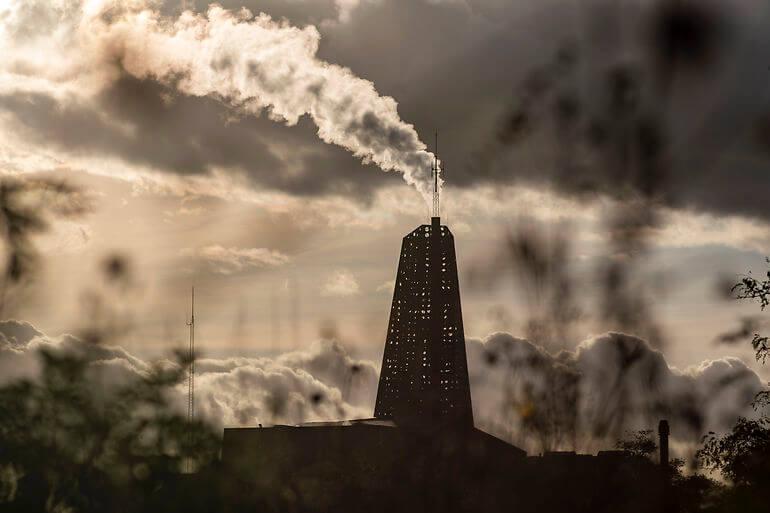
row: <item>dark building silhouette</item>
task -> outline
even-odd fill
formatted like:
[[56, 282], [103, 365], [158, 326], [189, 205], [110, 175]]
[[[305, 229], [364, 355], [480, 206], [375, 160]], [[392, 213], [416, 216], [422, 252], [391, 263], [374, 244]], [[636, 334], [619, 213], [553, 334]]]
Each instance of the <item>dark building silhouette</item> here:
[[474, 512], [478, 511], [557, 512], [664, 512], [664, 485], [659, 467], [647, 459], [620, 451], [604, 451], [595, 456], [564, 452], [550, 452], [538, 457], [527, 457], [526, 452], [474, 427], [453, 235], [436, 215], [430, 225], [422, 225], [403, 238], [377, 395], [374, 418], [284, 426], [224, 429], [221, 469], [229, 510], [238, 511], [258, 506], [267, 511], [399, 511]]
[[473, 420], [457, 269], [453, 235], [447, 226], [441, 225], [439, 217], [433, 217], [430, 225], [422, 225], [403, 238], [374, 413], [375, 418], [393, 420], [404, 425], [449, 423], [456, 425], [473, 426]]

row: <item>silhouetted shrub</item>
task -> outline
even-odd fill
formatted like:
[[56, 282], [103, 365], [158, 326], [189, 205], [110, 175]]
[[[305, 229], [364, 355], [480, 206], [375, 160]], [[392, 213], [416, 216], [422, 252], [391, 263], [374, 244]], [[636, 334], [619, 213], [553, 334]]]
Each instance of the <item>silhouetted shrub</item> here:
[[23, 379], [0, 388], [0, 511], [150, 511], [153, 504], [162, 503], [169, 486], [186, 470], [199, 470], [215, 460], [219, 450], [219, 438], [202, 422], [191, 422], [171, 408], [168, 390], [184, 378], [189, 361], [178, 355], [176, 361], [156, 365], [145, 375], [125, 383], [111, 383], [110, 370], [91, 366], [85, 356], [72, 351], [49, 350], [39, 351], [41, 370], [39, 379]]

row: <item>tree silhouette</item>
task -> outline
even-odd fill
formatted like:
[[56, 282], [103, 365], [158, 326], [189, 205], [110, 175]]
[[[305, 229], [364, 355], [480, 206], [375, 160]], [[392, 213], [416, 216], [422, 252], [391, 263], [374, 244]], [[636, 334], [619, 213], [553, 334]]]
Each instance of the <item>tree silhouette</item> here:
[[[734, 285], [732, 289], [738, 299], [748, 299], [757, 301], [763, 311], [770, 303], [770, 269], [766, 274], [766, 279], [757, 279], [750, 273], [742, 278], [740, 282]], [[770, 353], [770, 343], [768, 337], [755, 333], [752, 340], [752, 346], [755, 351], [757, 360], [765, 363]], [[770, 258], [766, 258], [766, 262], [770, 265]]]
[[168, 390], [183, 379], [189, 362], [180, 355], [172, 365], [157, 365], [146, 375], [123, 384], [110, 384], [105, 378], [108, 370], [93, 368], [85, 352], [49, 350], [38, 352], [42, 369], [40, 379], [16, 381], [0, 389], [0, 466], [3, 470], [0, 487], [5, 496], [0, 499], [0, 511], [146, 511], [158, 502], [186, 463], [197, 469], [212, 462], [219, 451], [219, 438], [202, 422], [190, 423], [170, 405]]
[[623, 450], [635, 455], [649, 457], [657, 450], [657, 445], [654, 439], [653, 430], [640, 430], [630, 433], [626, 433], [626, 438], [618, 439], [616, 443], [616, 448]]
[[33, 275], [39, 259], [38, 252], [32, 241], [32, 236], [48, 231], [50, 217], [71, 218], [81, 216], [92, 208], [90, 197], [79, 188], [64, 181], [47, 178], [20, 178], [4, 177], [0, 182], [0, 240], [3, 244], [5, 264], [0, 270], [0, 315], [7, 314], [7, 308], [13, 287], [22, 283]]
[[[696, 454], [696, 458], [704, 468], [720, 473], [734, 485], [724, 489], [719, 501], [721, 511], [767, 511], [770, 495], [770, 418], [763, 412], [757, 419], [739, 417], [731, 432], [721, 436], [711, 431], [702, 439], [703, 446]], [[770, 270], [764, 279], [757, 279], [749, 273], [731, 288], [738, 299], [756, 300], [763, 311], [770, 303]], [[770, 353], [768, 337], [755, 333], [752, 340], [757, 360], [765, 364]], [[770, 405], [770, 396], [767, 390], [758, 393], [754, 401], [755, 411]], [[770, 259], [765, 260], [770, 264]]]
[[[91, 316], [80, 345], [53, 347], [37, 350], [41, 372], [33, 379], [20, 379], [0, 386], [0, 512], [52, 511], [95, 512], [171, 511], [168, 505], [185, 464], [200, 469], [213, 462], [219, 451], [219, 437], [203, 422], [189, 423], [184, 415], [173, 407], [170, 390], [185, 377], [191, 361], [182, 352], [140, 374], [122, 379], [114, 367], [93, 364], [93, 354], [100, 344], [109, 342], [117, 333], [112, 324], [98, 325], [98, 319]], [[38, 178], [5, 178], [0, 181], [0, 241], [4, 250], [5, 265], [0, 280], [0, 316], [11, 297], [17, 301], [20, 287], [37, 272], [39, 258], [32, 236], [47, 231], [51, 216], [80, 216], [90, 208], [87, 196], [79, 189], [65, 182]], [[120, 286], [126, 275], [125, 262], [111, 257], [102, 270], [109, 282]]]

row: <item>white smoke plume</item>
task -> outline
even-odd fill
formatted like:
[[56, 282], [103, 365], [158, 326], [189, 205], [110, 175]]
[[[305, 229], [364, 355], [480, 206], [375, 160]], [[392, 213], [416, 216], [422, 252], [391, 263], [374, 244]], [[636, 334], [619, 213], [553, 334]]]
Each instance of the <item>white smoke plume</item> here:
[[23, 83], [28, 87], [62, 90], [61, 83], [68, 83], [73, 94], [89, 89], [94, 93], [126, 72], [137, 78], [157, 80], [187, 95], [215, 98], [229, 106], [239, 115], [259, 115], [264, 112], [273, 120], [295, 125], [305, 114], [318, 126], [318, 136], [327, 143], [343, 147], [365, 162], [372, 162], [385, 171], [397, 171], [426, 198], [430, 191], [430, 164], [433, 157], [420, 140], [414, 127], [400, 119], [395, 99], [378, 94], [372, 82], [356, 76], [348, 69], [317, 58], [320, 36], [314, 25], [298, 28], [264, 14], [254, 15], [245, 9], [232, 13], [213, 3], [204, 15], [187, 11], [174, 20], [163, 16], [154, 0], [11, 0], [0, 4], [0, 39], [7, 61], [1, 65], [0, 89]]

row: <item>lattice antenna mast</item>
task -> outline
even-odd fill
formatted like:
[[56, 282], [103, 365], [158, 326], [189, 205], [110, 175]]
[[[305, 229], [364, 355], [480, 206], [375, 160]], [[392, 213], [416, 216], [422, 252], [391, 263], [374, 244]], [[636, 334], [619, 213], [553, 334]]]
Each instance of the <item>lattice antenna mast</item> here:
[[440, 197], [439, 176], [442, 170], [441, 162], [438, 156], [438, 130], [435, 133], [434, 160], [431, 170], [434, 183], [433, 198], [433, 206], [432, 217], [440, 217]]
[[190, 321], [186, 323], [189, 328], [189, 354], [190, 366], [188, 376], [188, 422], [193, 423], [195, 413], [194, 404], [195, 353], [195, 329], [194, 306], [194, 285], [191, 291], [191, 314]]

